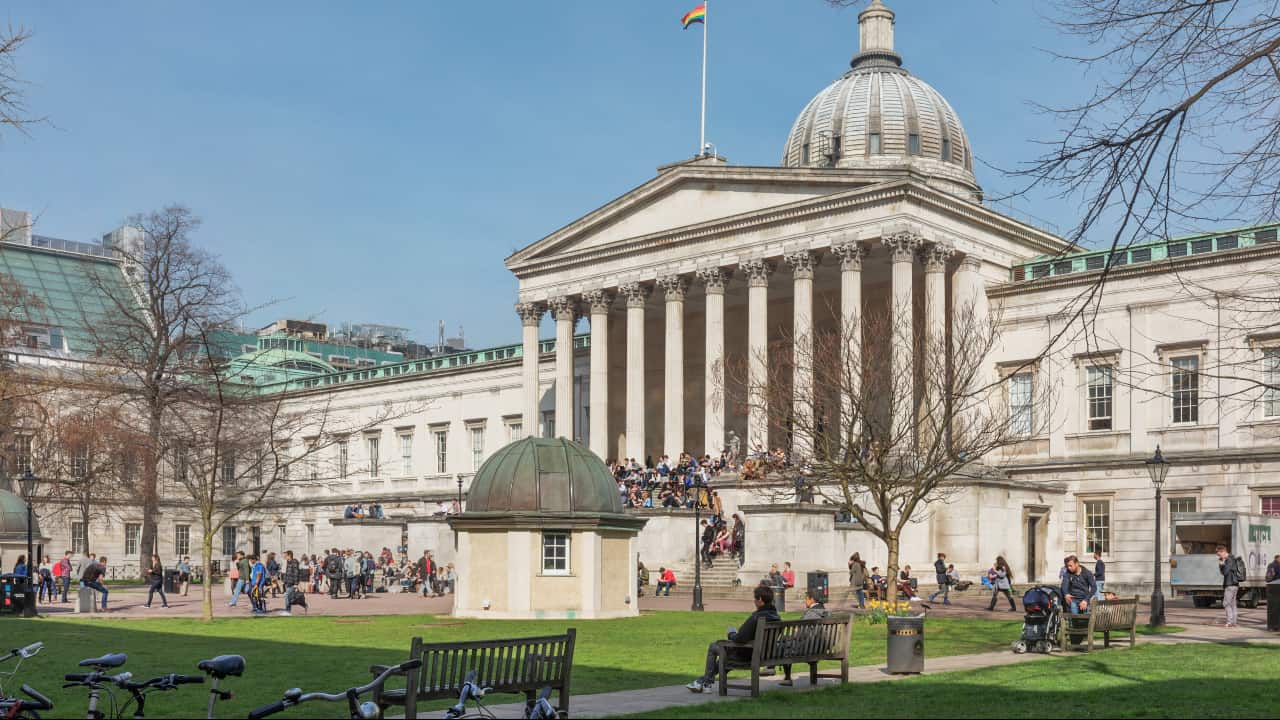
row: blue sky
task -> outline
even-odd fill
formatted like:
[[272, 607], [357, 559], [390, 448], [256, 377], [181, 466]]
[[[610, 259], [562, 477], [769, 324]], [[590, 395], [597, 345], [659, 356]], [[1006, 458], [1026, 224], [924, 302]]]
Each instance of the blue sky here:
[[[0, 18], [35, 31], [20, 60], [32, 110], [51, 119], [29, 138], [7, 135], [0, 143], [0, 205], [38, 212], [42, 234], [78, 240], [95, 239], [131, 214], [176, 202], [188, 205], [206, 221], [198, 239], [221, 256], [250, 304], [273, 303], [254, 320], [288, 316], [409, 326], [421, 341], [433, 339], [439, 319], [454, 333], [461, 324], [472, 347], [518, 342], [514, 281], [501, 262], [508, 254], [652, 177], [656, 166], [692, 156], [697, 150], [700, 30], [681, 31], [678, 19], [696, 0], [587, 1], [174, 3], [138, 2], [12, 2]], [[1039, 49], [1065, 47], [1037, 4], [1020, 0], [889, 0], [897, 16], [897, 46], [909, 69], [941, 91], [959, 112], [980, 161], [1005, 168], [1035, 156], [1031, 140], [1052, 135], [1053, 122], [1027, 105], [1079, 99], [1091, 86], [1075, 67], [1054, 61]], [[812, 96], [845, 70], [857, 44], [856, 9], [834, 10], [821, 0], [712, 0], [708, 138], [734, 164], [775, 165], [793, 118]], [[1058, 200], [1019, 203], [1018, 210], [1069, 228], [1073, 209]], [[1000, 174], [981, 166], [976, 172], [990, 195], [1013, 188]]]

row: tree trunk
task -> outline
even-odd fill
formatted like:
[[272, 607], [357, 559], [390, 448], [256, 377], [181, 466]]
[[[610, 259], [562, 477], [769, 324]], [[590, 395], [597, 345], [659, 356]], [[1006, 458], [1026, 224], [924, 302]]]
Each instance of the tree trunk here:
[[[141, 481], [140, 495], [142, 511], [142, 523], [139, 544], [140, 556], [159, 553], [156, 544], [158, 509], [158, 498], [161, 437], [161, 415], [158, 409], [153, 407], [149, 420], [148, 433], [151, 446], [146, 454]], [[140, 562], [140, 574], [142, 570]]]
[[210, 528], [210, 523], [206, 521], [203, 526], [202, 539], [202, 568], [203, 566], [201, 593], [201, 619], [207, 622], [213, 620], [212, 579], [212, 564], [211, 560], [213, 543], [213, 534]]
[[897, 597], [896, 589], [898, 580], [900, 545], [899, 535], [895, 532], [886, 533], [885, 540], [888, 553], [886, 568], [886, 576], [888, 580], [889, 590], [886, 596], [891, 601], [896, 601]]

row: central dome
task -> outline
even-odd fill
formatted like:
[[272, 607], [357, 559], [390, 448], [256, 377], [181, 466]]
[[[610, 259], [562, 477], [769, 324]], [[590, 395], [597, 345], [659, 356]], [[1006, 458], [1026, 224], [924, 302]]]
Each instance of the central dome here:
[[860, 51], [850, 63], [851, 69], [816, 95], [796, 118], [782, 155], [783, 167], [832, 167], [880, 170], [909, 168], [926, 176], [930, 184], [952, 193], [976, 200], [982, 193], [973, 174], [971, 146], [959, 118], [948, 102], [932, 87], [903, 69], [901, 58], [893, 49], [894, 13], [878, 0], [874, 0], [859, 16]]

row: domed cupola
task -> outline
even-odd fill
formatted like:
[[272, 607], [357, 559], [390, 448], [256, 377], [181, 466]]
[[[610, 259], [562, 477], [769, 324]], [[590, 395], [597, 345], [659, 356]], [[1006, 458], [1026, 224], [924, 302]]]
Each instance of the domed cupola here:
[[851, 69], [816, 95], [797, 117], [784, 148], [782, 165], [786, 167], [829, 167], [880, 170], [897, 170], [909, 168], [925, 176], [930, 185], [970, 199], [978, 199], [982, 192], [972, 172], [972, 151], [957, 113], [940, 93], [902, 67], [902, 59], [894, 50], [894, 13], [879, 0], [874, 0], [859, 15], [860, 49], [850, 63]]

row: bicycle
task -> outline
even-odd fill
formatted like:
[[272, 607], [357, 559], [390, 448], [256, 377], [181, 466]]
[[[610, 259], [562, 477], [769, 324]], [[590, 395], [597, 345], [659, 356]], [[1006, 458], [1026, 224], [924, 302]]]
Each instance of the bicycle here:
[[561, 713], [548, 701], [553, 689], [549, 686], [545, 686], [542, 690], [538, 699], [531, 704], [526, 705], [525, 716], [526, 720], [563, 720], [567, 717], [567, 713]]
[[112, 715], [116, 714], [115, 696], [109, 686], [125, 682], [132, 678], [132, 673], [123, 672], [113, 676], [108, 675], [106, 671], [122, 666], [127, 660], [127, 655], [123, 653], [113, 653], [97, 658], [82, 660], [78, 665], [82, 667], [93, 667], [93, 672], [88, 673], [66, 674], [63, 688], [86, 687], [90, 689], [88, 706], [86, 716], [90, 720], [105, 720], [106, 716], [98, 708], [101, 692], [105, 690], [110, 700]]
[[182, 684], [202, 684], [205, 680], [204, 676], [175, 674], [171, 673], [142, 682], [135, 683], [126, 678], [115, 682], [118, 687], [129, 692], [132, 697], [120, 707], [116, 717], [123, 718], [131, 703], [136, 707], [131, 718], [139, 720], [145, 717], [145, 702], [148, 695], [154, 692], [163, 692], [176, 689]]
[[[0, 718], [8, 719], [15, 718], [40, 718], [39, 711], [53, 709], [53, 702], [36, 690], [25, 684], [20, 686], [20, 691], [27, 696], [29, 700], [18, 697], [9, 697], [3, 689], [2, 683], [0, 683]], [[25, 647], [12, 650], [0, 659], [1, 664], [17, 657], [18, 662], [10, 672], [0, 674], [0, 680], [8, 680], [14, 678], [25, 660], [35, 656], [43, 647], [43, 642], [37, 642]]]
[[250, 712], [248, 716], [249, 720], [258, 720], [309, 701], [318, 700], [329, 702], [339, 702], [346, 700], [348, 704], [349, 716], [352, 720], [380, 720], [385, 708], [371, 701], [359, 702], [359, 697], [376, 689], [380, 689], [392, 675], [421, 667], [421, 659], [414, 659], [385, 670], [372, 681], [366, 685], [350, 688], [341, 693], [332, 694], [316, 692], [304, 693], [298, 688], [292, 688], [286, 691], [282, 699], [272, 704], [260, 707]]
[[[497, 718], [494, 714], [483, 705], [483, 697], [494, 689], [490, 687], [484, 687], [476, 682], [476, 670], [469, 670], [460, 691], [458, 703], [446, 710], [444, 717], [447, 720], [458, 720], [464, 718]], [[474, 701], [475, 707], [475, 714], [469, 714], [465, 703], [469, 701]]]
[[230, 676], [238, 677], [242, 675], [245, 665], [243, 656], [238, 655], [221, 655], [214, 658], [203, 660], [198, 663], [197, 667], [212, 678], [212, 685], [209, 696], [206, 718], [212, 720], [216, 703], [220, 700], [226, 701], [232, 699], [233, 693], [219, 689], [220, 682]]

